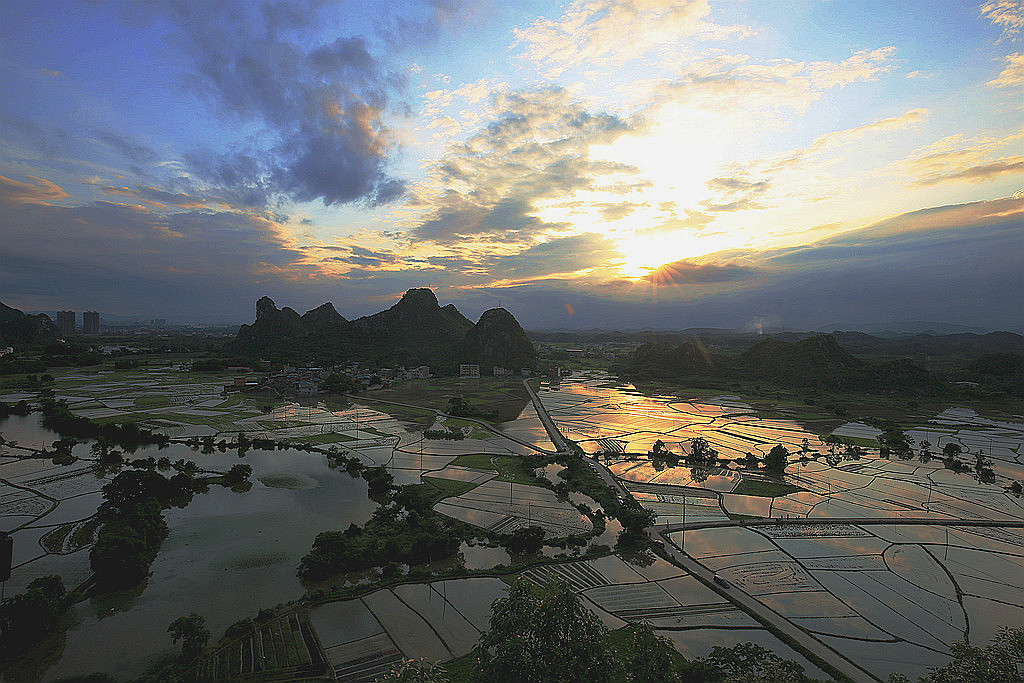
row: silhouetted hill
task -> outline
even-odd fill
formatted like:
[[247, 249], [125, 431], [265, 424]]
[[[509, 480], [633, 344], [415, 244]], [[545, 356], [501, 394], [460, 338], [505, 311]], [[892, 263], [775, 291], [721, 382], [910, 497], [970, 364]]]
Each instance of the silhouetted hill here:
[[866, 364], [843, 349], [832, 335], [818, 335], [796, 342], [786, 342], [771, 338], [760, 341], [741, 355], [739, 367], [752, 376], [785, 385], [802, 385], [826, 388], [850, 388], [863, 383]]
[[59, 333], [53, 321], [45, 314], [30, 315], [0, 302], [0, 345], [18, 346], [28, 344], [45, 344], [56, 339]]
[[481, 365], [500, 366], [512, 371], [518, 371], [523, 368], [536, 369], [538, 353], [523, 329], [513, 315], [503, 308], [495, 308], [484, 312], [477, 324], [466, 332], [460, 355], [466, 359], [475, 358]]
[[[843, 348], [855, 354], [886, 356], [922, 356], [927, 357], [954, 356], [972, 358], [991, 353], [1024, 353], [1024, 336], [1010, 332], [936, 334], [924, 333], [894, 338], [884, 338], [854, 331], [837, 331], [832, 334]], [[785, 341], [797, 341], [814, 336], [810, 333], [790, 332], [777, 334], [773, 338]]]
[[735, 357], [710, 352], [702, 346], [694, 343], [686, 343], [676, 346], [657, 342], [642, 345], [625, 361], [616, 368], [621, 376], [635, 380], [655, 379], [681, 381], [690, 381], [706, 379], [764, 381], [775, 385], [831, 390], [847, 390], [883, 393], [893, 391], [916, 392], [941, 390], [944, 385], [926, 370], [905, 359], [879, 364], [871, 364], [854, 356], [842, 347], [833, 335], [818, 335], [790, 343], [774, 338], [764, 338]]
[[353, 321], [352, 325], [357, 334], [358, 346], [351, 349], [350, 355], [384, 365], [426, 365], [449, 368], [459, 361], [453, 350], [473, 325], [452, 304], [441, 308], [431, 289], [409, 289], [398, 302], [387, 310]]
[[976, 382], [987, 389], [1002, 391], [1012, 396], [1024, 397], [1024, 355], [1017, 353], [993, 353], [981, 356], [968, 365], [960, 376], [962, 381]]
[[485, 312], [476, 326], [452, 304], [441, 307], [431, 289], [409, 289], [395, 305], [376, 314], [348, 321], [329, 302], [302, 315], [289, 308], [278, 309], [271, 299], [263, 296], [256, 304], [256, 321], [251, 325], [242, 325], [229, 350], [239, 355], [289, 361], [327, 363], [356, 360], [382, 366], [410, 366], [427, 365], [437, 372], [453, 372], [461, 362], [477, 362], [485, 366], [499, 365], [514, 370], [526, 367], [535, 368], [537, 352], [514, 317], [502, 308]]

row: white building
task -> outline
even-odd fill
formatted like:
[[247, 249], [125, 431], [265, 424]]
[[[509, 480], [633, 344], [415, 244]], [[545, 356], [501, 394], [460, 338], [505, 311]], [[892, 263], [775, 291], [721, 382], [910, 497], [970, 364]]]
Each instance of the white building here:
[[460, 364], [460, 378], [480, 378], [480, 368], [479, 364]]

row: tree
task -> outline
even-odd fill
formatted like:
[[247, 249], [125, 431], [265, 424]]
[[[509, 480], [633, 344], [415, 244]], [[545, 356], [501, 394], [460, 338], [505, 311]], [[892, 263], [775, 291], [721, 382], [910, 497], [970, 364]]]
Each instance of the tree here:
[[650, 623], [643, 622], [627, 626], [627, 635], [623, 647], [616, 653], [619, 665], [624, 671], [626, 681], [640, 681], [648, 683], [668, 683], [682, 680], [678, 672], [674, 648], [667, 638], [657, 635]]
[[758, 468], [760, 460], [758, 457], [751, 452], [747, 452], [744, 457], [742, 461], [743, 465], [748, 469], [752, 469], [753, 470]]
[[889, 458], [893, 455], [903, 460], [909, 460], [914, 456], [911, 447], [914, 443], [914, 439], [904, 433], [899, 427], [891, 426], [885, 431], [876, 437], [879, 444], [881, 458]]
[[957, 470], [959, 465], [958, 458], [962, 454], [963, 450], [960, 444], [949, 440], [942, 448], [944, 466], [949, 469]]
[[400, 662], [396, 663], [391, 669], [375, 680], [379, 682], [428, 683], [446, 683], [451, 680], [447, 674], [446, 669], [440, 664], [424, 659], [413, 660], [403, 658]]
[[226, 481], [231, 485], [238, 484], [249, 479], [252, 473], [252, 467], [247, 464], [234, 464], [225, 476]]
[[70, 605], [66, 590], [60, 577], [56, 575], [48, 575], [33, 580], [28, 584], [26, 592], [5, 599], [0, 607], [0, 654], [5, 655], [5, 659], [12, 659], [34, 643], [56, 632], [60, 618]]
[[679, 457], [670, 451], [663, 440], [659, 439], [654, 442], [652, 450], [648, 452], [648, 456], [650, 457], [655, 468], [660, 470], [665, 465], [671, 467], [675, 467], [678, 463]]
[[780, 475], [784, 472], [788, 462], [789, 451], [782, 445], [780, 444], [773, 447], [766, 456], [764, 460], [765, 469], [771, 473]]
[[609, 680], [612, 658], [604, 642], [607, 632], [604, 626], [581, 602], [568, 584], [557, 580], [538, 587], [520, 576], [507, 590], [508, 596], [494, 601], [488, 630], [481, 635], [478, 650], [480, 661], [478, 672], [482, 680], [507, 682], [588, 681], [596, 683]]
[[205, 626], [205, 621], [203, 617], [192, 611], [188, 616], [183, 616], [178, 618], [170, 624], [167, 630], [172, 636], [172, 642], [176, 643], [180, 640], [182, 644], [181, 660], [186, 663], [193, 660], [200, 654], [207, 644], [210, 638], [210, 632]]
[[752, 683], [756, 681], [762, 681], [774, 683], [800, 683], [807, 680], [803, 673], [803, 668], [795, 662], [783, 659], [771, 651], [752, 643], [739, 643], [731, 648], [716, 646], [706, 660], [713, 668], [719, 672], [723, 683]]
[[928, 463], [930, 460], [932, 455], [931, 450], [931, 446], [930, 442], [926, 440], [919, 441], [919, 451], [920, 453], [919, 458], [922, 463]]
[[[991, 644], [985, 647], [974, 647], [967, 641], [956, 641], [951, 645], [952, 660], [944, 666], [931, 669], [929, 674], [919, 679], [919, 683], [993, 683], [997, 681], [1009, 683], [1020, 683], [1024, 678], [1019, 668], [1024, 659], [1024, 627], [1011, 628], [1003, 627], [994, 638]], [[899, 674], [892, 674], [889, 683], [909, 683], [909, 678]]]
[[974, 468], [977, 479], [981, 482], [985, 482], [990, 483], [995, 481], [995, 474], [992, 468], [993, 462], [987, 458], [979, 451], [976, 455]]
[[533, 554], [537, 552], [542, 548], [545, 534], [544, 529], [538, 526], [531, 526], [526, 528], [518, 529], [512, 533], [506, 547], [510, 554]]
[[698, 467], [711, 468], [716, 466], [719, 455], [717, 451], [702, 437], [697, 437], [690, 440], [690, 453], [686, 460], [686, 464], [691, 467]]
[[367, 481], [369, 494], [378, 496], [388, 494], [391, 490], [394, 481], [393, 477], [384, 466], [380, 466], [372, 468], [367, 468], [362, 471], [362, 478]]
[[829, 453], [834, 455], [838, 447], [842, 446], [843, 442], [841, 438], [833, 434], [829, 434], [821, 438], [822, 442], [827, 446]]

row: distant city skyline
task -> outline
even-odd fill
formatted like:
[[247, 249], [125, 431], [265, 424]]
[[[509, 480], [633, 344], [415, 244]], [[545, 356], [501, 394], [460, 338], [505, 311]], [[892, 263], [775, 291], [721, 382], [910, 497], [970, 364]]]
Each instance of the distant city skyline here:
[[0, 301], [23, 310], [94, 310], [120, 316], [203, 322], [251, 322], [255, 300], [264, 295], [302, 312], [330, 300], [347, 319], [386, 309], [409, 287], [429, 287], [473, 320], [500, 300], [526, 328], [804, 328], [930, 321], [988, 329], [1024, 328], [1024, 0], [807, 2], [678, 0], [501, 3], [476, 0], [359, 3], [298, 1], [191, 3], [147, 2], [0, 4], [0, 212]]

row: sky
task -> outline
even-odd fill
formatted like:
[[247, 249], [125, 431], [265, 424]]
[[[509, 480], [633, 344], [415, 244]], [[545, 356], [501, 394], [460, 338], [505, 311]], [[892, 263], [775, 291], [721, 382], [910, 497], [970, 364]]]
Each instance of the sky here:
[[329, 300], [350, 320], [392, 305], [408, 287], [429, 287], [472, 319], [501, 304], [528, 329], [690, 327], [830, 329], [931, 320], [990, 329], [1024, 329], [1024, 0], [579, 0], [575, 2], [456, 0], [12, 1], [0, 0], [0, 301], [23, 310], [79, 310], [205, 322], [251, 322], [260, 295], [302, 312]]

